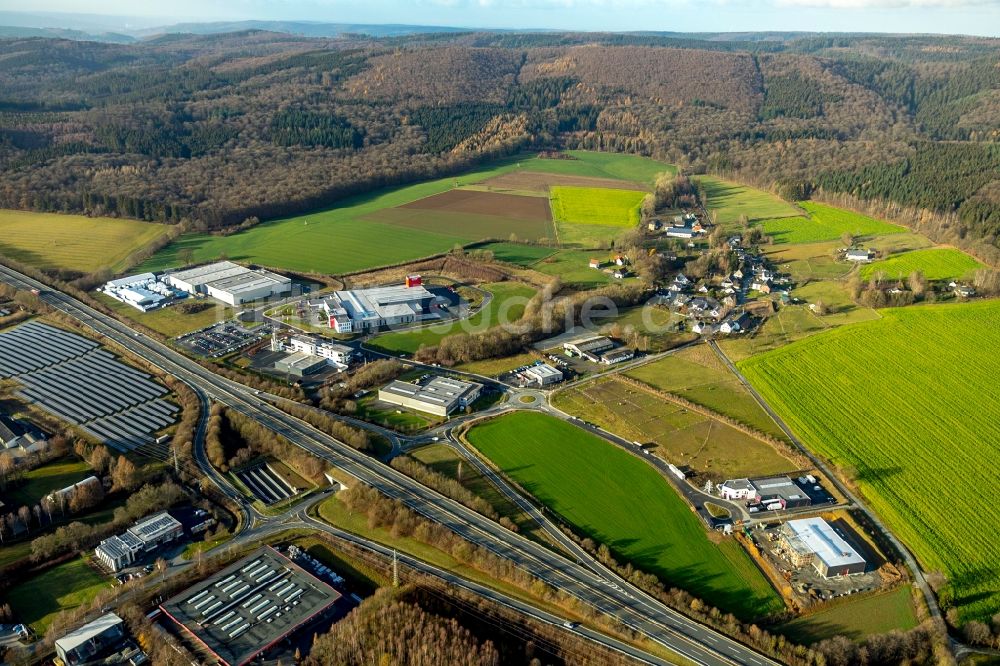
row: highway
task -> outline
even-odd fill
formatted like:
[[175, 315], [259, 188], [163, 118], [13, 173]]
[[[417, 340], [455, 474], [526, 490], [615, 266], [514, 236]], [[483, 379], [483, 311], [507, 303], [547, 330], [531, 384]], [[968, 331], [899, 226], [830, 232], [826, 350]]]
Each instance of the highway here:
[[153, 365], [204, 392], [209, 397], [277, 432], [294, 444], [404, 504], [431, 521], [444, 525], [470, 542], [512, 562], [539, 579], [695, 663], [706, 665], [743, 664], [758, 666], [778, 663], [714, 630], [689, 619], [630, 586], [623, 586], [596, 574], [592, 570], [508, 530], [464, 506], [429, 489], [383, 463], [353, 449], [257, 397], [252, 389], [221, 377], [165, 345], [134, 330], [119, 321], [37, 281], [5, 267], [0, 267], [0, 279], [22, 290], [39, 290], [42, 302], [80, 322]]

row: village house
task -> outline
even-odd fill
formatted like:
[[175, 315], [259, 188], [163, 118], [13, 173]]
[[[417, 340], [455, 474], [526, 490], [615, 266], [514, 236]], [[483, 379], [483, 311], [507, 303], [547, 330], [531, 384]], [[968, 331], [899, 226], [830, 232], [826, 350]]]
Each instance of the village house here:
[[749, 329], [751, 322], [750, 316], [744, 312], [737, 315], [731, 315], [722, 322], [719, 327], [719, 332], [726, 334], [731, 334], [742, 333]]
[[589, 262], [589, 267], [593, 269], [600, 269], [602, 266], [602, 262], [597, 258], [591, 258]]

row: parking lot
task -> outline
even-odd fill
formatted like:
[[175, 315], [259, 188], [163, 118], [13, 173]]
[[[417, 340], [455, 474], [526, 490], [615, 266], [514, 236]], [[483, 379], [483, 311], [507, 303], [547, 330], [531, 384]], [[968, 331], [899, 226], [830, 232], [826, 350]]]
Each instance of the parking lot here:
[[196, 354], [213, 358], [218, 358], [245, 347], [271, 334], [271, 325], [265, 325], [250, 329], [245, 328], [236, 323], [225, 322], [179, 337], [178, 341], [181, 345]]

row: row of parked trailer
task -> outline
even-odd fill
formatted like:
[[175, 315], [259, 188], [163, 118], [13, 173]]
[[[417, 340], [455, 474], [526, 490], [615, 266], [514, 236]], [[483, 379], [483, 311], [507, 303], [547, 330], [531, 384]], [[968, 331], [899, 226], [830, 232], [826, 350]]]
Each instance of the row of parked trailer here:
[[296, 495], [298, 491], [290, 484], [267, 463], [257, 465], [236, 472], [239, 479], [243, 482], [256, 498], [268, 505], [287, 499]]
[[124, 364], [91, 340], [36, 321], [31, 321], [0, 334], [0, 376], [17, 378], [22, 386], [19, 394], [52, 414], [74, 424], [118, 450], [127, 451], [155, 445], [155, 433], [174, 422], [178, 407], [162, 398], [168, 391], [138, 369]]

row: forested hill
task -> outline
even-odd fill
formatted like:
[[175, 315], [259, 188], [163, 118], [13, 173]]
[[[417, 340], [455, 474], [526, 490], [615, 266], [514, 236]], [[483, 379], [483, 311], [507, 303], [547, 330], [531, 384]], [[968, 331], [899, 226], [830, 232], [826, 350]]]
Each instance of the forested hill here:
[[650, 154], [693, 170], [723, 173], [794, 196], [839, 193], [939, 212], [955, 234], [997, 239], [1000, 220], [1000, 40], [964, 37], [681, 35], [672, 34], [450, 33], [320, 39], [261, 31], [217, 35], [167, 35], [131, 45], [37, 38], [0, 40], [0, 207], [115, 214], [213, 228], [310, 209], [362, 190], [451, 172], [478, 161], [530, 148], [579, 147]]

